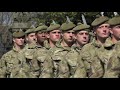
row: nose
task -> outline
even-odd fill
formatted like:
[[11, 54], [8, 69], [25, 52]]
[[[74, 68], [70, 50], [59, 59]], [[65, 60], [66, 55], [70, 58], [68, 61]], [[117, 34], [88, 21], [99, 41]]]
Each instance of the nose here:
[[42, 36], [45, 36], [45, 33], [43, 31]]
[[83, 38], [86, 39], [88, 37], [84, 36]]
[[108, 30], [104, 29], [103, 28], [103, 32], [106, 32]]
[[86, 39], [88, 37], [84, 34], [83, 38]]
[[57, 33], [56, 32], [56, 36], [59, 36], [61, 34]]
[[36, 40], [38, 38], [34, 37], [33, 40]]

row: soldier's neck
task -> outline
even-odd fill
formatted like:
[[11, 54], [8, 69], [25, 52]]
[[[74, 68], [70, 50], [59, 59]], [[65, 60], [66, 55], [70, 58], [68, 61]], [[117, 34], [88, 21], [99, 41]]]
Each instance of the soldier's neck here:
[[32, 42], [27, 42], [28, 45], [32, 44], [36, 44], [36, 42], [34, 41]]
[[118, 42], [119, 40], [119, 39], [114, 37], [113, 35], [112, 38], [113, 39], [111, 39], [114, 44]]
[[83, 47], [84, 45], [78, 42], [77, 42], [74, 44], [78, 47]]
[[107, 38], [106, 39], [98, 37], [97, 36], [97, 41], [98, 43], [103, 45], [105, 42]]
[[54, 41], [49, 40], [49, 44], [51, 48], [55, 47], [56, 42], [52, 42]]
[[21, 45], [14, 44], [15, 49], [18, 51], [19, 51], [24, 48], [24, 47], [25, 46]]
[[39, 46], [42, 46], [43, 48], [44, 44], [43, 42], [37, 42], [38, 47]]
[[64, 39], [61, 43], [62, 47], [70, 47], [74, 44], [70, 42], [71, 43], [65, 42]]

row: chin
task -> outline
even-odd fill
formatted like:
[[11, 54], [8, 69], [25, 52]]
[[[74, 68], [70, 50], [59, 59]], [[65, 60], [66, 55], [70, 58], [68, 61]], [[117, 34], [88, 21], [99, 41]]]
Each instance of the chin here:
[[88, 44], [87, 43], [87, 42], [83, 42], [82, 45]]

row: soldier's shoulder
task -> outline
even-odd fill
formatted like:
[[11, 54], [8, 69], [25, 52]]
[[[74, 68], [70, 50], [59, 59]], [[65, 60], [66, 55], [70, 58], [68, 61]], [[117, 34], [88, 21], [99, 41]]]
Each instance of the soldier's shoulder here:
[[13, 54], [13, 50], [11, 50], [7, 52], [3, 55], [6, 56]]
[[19, 52], [19, 56], [24, 54], [26, 50], [26, 48], [24, 48]]
[[2, 55], [1, 59], [8, 57], [11, 57], [12, 53], [13, 55], [13, 50], [11, 50]]
[[28, 49], [37, 49], [37, 45], [32, 43], [33, 44], [28, 45]]
[[41, 53], [39, 52], [43, 53], [49, 51], [44, 47], [40, 47], [42, 48], [37, 48], [35, 51], [35, 53]]
[[93, 46], [92, 43], [93, 42], [89, 43], [83, 46], [82, 49], [87, 48], [89, 48]]

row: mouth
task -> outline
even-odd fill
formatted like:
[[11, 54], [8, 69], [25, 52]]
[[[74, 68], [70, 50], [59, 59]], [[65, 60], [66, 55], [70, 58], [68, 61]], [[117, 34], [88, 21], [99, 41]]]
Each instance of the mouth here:
[[86, 42], [88, 41], [84, 41], [82, 42]]
[[103, 35], [107, 35], [107, 33], [102, 33]]

